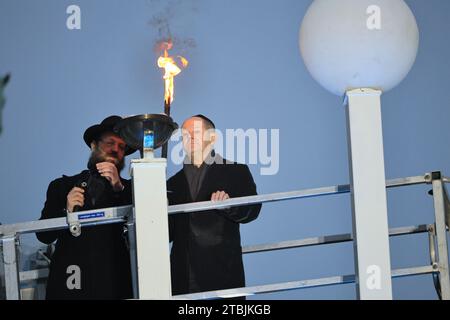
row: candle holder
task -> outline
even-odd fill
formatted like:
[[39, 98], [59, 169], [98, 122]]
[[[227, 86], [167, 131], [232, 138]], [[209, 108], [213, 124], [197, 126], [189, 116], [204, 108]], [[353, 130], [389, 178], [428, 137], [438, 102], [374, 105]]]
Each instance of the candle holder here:
[[154, 158], [154, 150], [155, 150], [165, 144], [170, 138], [173, 132], [178, 128], [178, 124], [173, 121], [171, 117], [165, 114], [145, 114], [141, 115], [131, 116], [120, 121], [114, 128], [114, 130], [131, 148], [138, 149], [143, 159], [150, 159]]

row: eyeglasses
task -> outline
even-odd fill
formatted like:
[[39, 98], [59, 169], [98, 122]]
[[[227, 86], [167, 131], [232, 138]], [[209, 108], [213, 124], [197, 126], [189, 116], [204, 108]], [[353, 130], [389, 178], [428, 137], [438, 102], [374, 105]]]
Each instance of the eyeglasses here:
[[118, 142], [115, 141], [110, 139], [111, 140], [100, 140], [100, 142], [102, 142], [107, 147], [111, 149], [112, 148], [117, 144], [119, 149], [120, 150], [124, 152], [125, 152], [126, 148], [126, 144]]

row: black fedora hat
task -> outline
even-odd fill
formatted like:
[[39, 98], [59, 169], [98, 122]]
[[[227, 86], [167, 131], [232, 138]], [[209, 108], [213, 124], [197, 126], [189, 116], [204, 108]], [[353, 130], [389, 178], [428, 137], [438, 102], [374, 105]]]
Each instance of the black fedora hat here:
[[[115, 115], [106, 118], [99, 124], [94, 125], [88, 128], [84, 133], [83, 138], [85, 142], [90, 149], [91, 143], [99, 138], [103, 133], [108, 132], [112, 133], [117, 134], [114, 129], [117, 123], [124, 119], [122, 117]], [[127, 145], [125, 152], [125, 155], [129, 155], [135, 152], [136, 149], [131, 148]]]

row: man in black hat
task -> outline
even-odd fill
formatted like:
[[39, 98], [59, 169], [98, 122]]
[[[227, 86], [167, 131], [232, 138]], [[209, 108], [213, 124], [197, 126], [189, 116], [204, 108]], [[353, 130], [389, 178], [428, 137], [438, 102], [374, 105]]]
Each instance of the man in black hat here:
[[[76, 237], [72, 235], [68, 229], [60, 231], [41, 232], [36, 234], [38, 239], [43, 243], [50, 244], [56, 240], [55, 251], [51, 259], [46, 295], [46, 299], [124, 299], [132, 297], [132, 288], [129, 252], [126, 245], [122, 224], [108, 224], [94, 227], [83, 227], [80, 236]], [[136, 151], [127, 146], [123, 139], [115, 133], [113, 128], [122, 118], [118, 116], [110, 116], [100, 123], [87, 129], [84, 134], [84, 141], [91, 149], [91, 154], [87, 165], [87, 169], [74, 176], [63, 176], [51, 182], [48, 188], [46, 201], [40, 219], [46, 219], [64, 217], [70, 212], [127, 205], [132, 203], [131, 181], [120, 178], [120, 173], [124, 166], [124, 157]]]
[[[223, 210], [212, 210], [185, 214], [171, 215], [169, 219], [170, 237], [172, 242], [171, 261], [172, 290], [175, 295], [180, 294], [241, 287], [245, 286], [245, 281], [240, 238], [240, 224], [249, 222], [257, 218], [262, 205], [252, 205], [230, 208]], [[204, 115], [196, 115], [186, 120], [183, 124], [183, 146], [186, 152], [185, 162], [182, 170], [169, 179], [167, 185], [170, 205], [204, 201], [220, 201], [236, 197], [256, 195], [256, 186], [247, 165], [227, 161], [214, 152], [214, 144], [216, 139], [214, 123]]]

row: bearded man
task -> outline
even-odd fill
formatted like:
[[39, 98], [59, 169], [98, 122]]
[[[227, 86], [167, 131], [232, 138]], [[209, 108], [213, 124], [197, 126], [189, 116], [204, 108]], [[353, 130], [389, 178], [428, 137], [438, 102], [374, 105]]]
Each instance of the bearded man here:
[[[122, 223], [117, 223], [97, 226], [83, 227], [80, 236], [76, 237], [71, 234], [69, 230], [42, 232], [36, 234], [38, 239], [47, 245], [56, 241], [54, 254], [51, 259], [50, 270], [47, 284], [46, 299], [124, 299], [132, 297], [132, 285], [129, 253], [126, 244]], [[120, 173], [124, 166], [124, 158], [135, 151], [127, 146], [123, 139], [115, 133], [113, 128], [122, 118], [118, 116], [110, 116], [99, 124], [89, 127], [84, 134], [84, 140], [91, 150], [91, 154], [87, 165], [87, 169], [74, 176], [63, 176], [51, 182], [48, 188], [46, 201], [40, 219], [46, 219], [64, 217], [70, 212], [128, 205], [132, 203], [132, 195], [131, 182], [120, 177]]]

